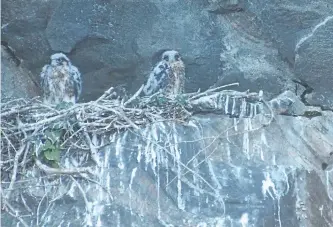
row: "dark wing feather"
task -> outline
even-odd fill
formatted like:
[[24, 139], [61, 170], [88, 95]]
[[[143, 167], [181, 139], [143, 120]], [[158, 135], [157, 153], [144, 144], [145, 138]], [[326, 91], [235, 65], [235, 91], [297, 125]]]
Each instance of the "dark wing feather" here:
[[168, 63], [164, 61], [159, 61], [161, 62], [157, 63], [150, 74], [148, 79], [147, 82], [146, 82], [143, 90], [146, 95], [150, 95], [155, 93], [164, 88], [168, 83], [168, 72], [170, 68]]
[[50, 65], [46, 65], [42, 68], [42, 72], [40, 74], [40, 84], [42, 88], [44, 95], [48, 95], [49, 93], [49, 83], [48, 79], [49, 81], [48, 74], [51, 72], [49, 72], [51, 67]]
[[73, 79], [74, 90], [76, 99], [76, 101], [78, 101], [82, 91], [82, 82], [81, 75], [79, 71], [76, 67], [72, 65], [71, 68], [71, 69], [70, 73]]

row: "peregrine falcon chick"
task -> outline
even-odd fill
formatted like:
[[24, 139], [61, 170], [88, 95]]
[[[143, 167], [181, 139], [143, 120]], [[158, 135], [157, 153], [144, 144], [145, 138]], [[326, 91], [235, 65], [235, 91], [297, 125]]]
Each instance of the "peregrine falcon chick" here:
[[167, 95], [173, 96], [184, 92], [185, 74], [185, 65], [181, 58], [180, 54], [174, 50], [168, 50], [163, 53], [160, 60], [153, 69], [149, 76], [149, 77], [144, 87], [143, 91], [145, 95], [151, 95], [157, 92], [161, 91]]
[[82, 84], [81, 75], [77, 68], [74, 66], [66, 55], [62, 53], [57, 53], [50, 56], [51, 64], [44, 66], [40, 75], [41, 79], [41, 86], [43, 91], [44, 103], [51, 105], [56, 105], [62, 102], [69, 102], [75, 104], [79, 99], [81, 92], [82, 88]]

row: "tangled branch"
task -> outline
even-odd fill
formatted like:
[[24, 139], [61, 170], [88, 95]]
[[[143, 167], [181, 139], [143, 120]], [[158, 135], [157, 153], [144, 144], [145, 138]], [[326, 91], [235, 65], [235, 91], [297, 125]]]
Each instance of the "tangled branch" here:
[[[98, 150], [105, 144], [98, 144], [95, 138], [101, 136], [127, 130], [138, 130], [145, 125], [161, 121], [175, 121], [186, 122], [193, 114], [210, 113], [223, 114], [239, 118], [252, 117], [259, 113], [267, 116], [266, 125], [272, 121], [272, 112], [260, 93], [240, 92], [229, 90], [223, 90], [225, 87], [239, 85], [237, 83], [214, 88], [202, 92], [198, 92], [170, 97], [159, 93], [146, 97], [141, 97], [142, 87], [131, 97], [127, 101], [116, 98], [112, 87], [101, 96], [97, 100], [73, 105], [62, 103], [56, 106], [45, 105], [38, 97], [30, 100], [20, 99], [1, 104], [1, 160], [2, 182], [10, 182], [2, 186], [3, 190], [1, 194], [3, 201], [3, 205], [7, 211], [13, 213], [15, 209], [9, 202], [10, 197], [16, 184], [23, 179], [26, 170], [32, 167], [49, 176], [56, 176], [68, 175], [81, 190], [82, 188], [73, 176], [79, 177], [83, 174], [93, 175], [94, 164], [85, 167], [79, 166], [74, 168], [63, 165], [60, 160], [63, 155], [60, 151], [68, 151], [65, 153], [83, 152], [98, 165]], [[262, 103], [263, 109], [257, 110], [251, 103]], [[25, 222], [16, 211], [15, 216], [26, 227]], [[187, 170], [183, 175], [191, 171], [186, 164], [180, 164]], [[94, 182], [97, 182], [85, 176], [81, 178]], [[80, 190], [87, 203], [84, 192]]]

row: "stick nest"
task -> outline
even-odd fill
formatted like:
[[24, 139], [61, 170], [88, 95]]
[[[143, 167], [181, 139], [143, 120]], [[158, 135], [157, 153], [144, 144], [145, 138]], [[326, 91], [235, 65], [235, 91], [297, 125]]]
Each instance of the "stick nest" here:
[[[98, 164], [96, 157], [98, 148], [94, 143], [94, 137], [126, 130], [137, 130], [148, 124], [161, 121], [175, 121], [184, 122], [195, 113], [207, 112], [221, 111], [222, 108], [225, 113], [227, 107], [219, 103], [223, 98], [228, 96], [243, 100], [258, 102], [262, 101], [262, 97], [256, 93], [229, 91], [222, 88], [239, 84], [232, 84], [200, 92], [184, 94], [173, 97], [167, 97], [160, 93], [147, 97], [141, 97], [142, 87], [131, 97], [127, 100], [118, 98], [112, 87], [95, 101], [74, 104], [62, 103], [56, 106], [45, 105], [38, 97], [30, 100], [18, 99], [1, 104], [1, 160], [2, 182], [8, 182], [2, 185], [1, 197], [8, 199], [17, 181], [21, 180], [21, 174], [32, 165], [47, 174], [68, 174], [72, 176], [76, 174], [91, 173], [91, 169], [87, 167], [80, 167], [72, 169], [60, 168], [59, 164], [61, 151], [82, 150], [88, 152], [92, 161]], [[15, 209], [5, 200], [3, 207], [10, 213], [15, 213]]]

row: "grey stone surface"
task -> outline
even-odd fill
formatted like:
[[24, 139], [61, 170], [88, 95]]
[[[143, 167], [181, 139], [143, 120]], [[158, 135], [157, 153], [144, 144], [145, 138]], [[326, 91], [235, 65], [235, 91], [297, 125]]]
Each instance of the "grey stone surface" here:
[[14, 50], [17, 57], [22, 60], [22, 66], [28, 68], [37, 79], [43, 65], [48, 62], [50, 54], [60, 51], [66, 52], [83, 74], [84, 86], [82, 101], [92, 100], [101, 94], [110, 86], [124, 87], [129, 93], [134, 93], [144, 81], [152, 66], [152, 55], [165, 48], [174, 48], [181, 52], [187, 67], [186, 91], [191, 92], [196, 90], [238, 81], [241, 85], [238, 90], [266, 90], [268, 97], [272, 98], [284, 91], [294, 89], [293, 79], [301, 80], [312, 88], [312, 93], [305, 96], [309, 104], [322, 106], [327, 109], [332, 109], [332, 88], [331, 70], [332, 28], [333, 5], [330, 1], [324, 0], [314, 2], [305, 0], [294, 1], [238, 0], [210, 0], [206, 2], [162, 1], [157, 0], [147, 1], [140, 0], [134, 1], [63, 1], [50, 0], [46, 1], [20, 1], [2, 2], [2, 38]]
[[332, 85], [333, 83], [331, 73], [333, 69], [331, 64], [333, 43], [332, 39], [333, 1], [310, 1], [306, 0], [286, 1], [247, 0], [246, 8], [250, 11], [255, 14], [258, 19], [261, 23], [261, 27], [264, 33], [269, 36], [278, 50], [282, 60], [288, 62], [294, 75], [298, 78], [305, 82], [313, 89], [312, 94], [306, 97], [310, 105], [320, 105], [327, 109], [332, 109]]
[[[145, 80], [152, 66], [152, 56], [163, 49], [170, 48], [179, 50], [182, 54], [187, 67], [186, 91], [191, 92], [200, 88], [204, 90], [209, 87], [231, 82], [241, 82], [240, 90], [251, 90], [266, 89], [268, 97], [272, 97], [287, 89], [291, 89], [295, 86], [291, 81], [294, 77], [286, 63], [281, 61], [279, 53], [264, 30], [260, 20], [252, 13], [244, 8], [244, 11], [234, 13], [234, 6], [246, 7], [246, 2], [229, 1], [222, 4], [215, 1], [201, 2], [171, 1], [165, 2], [157, 0], [149, 1], [84, 1], [33, 1], [27, 4], [16, 0], [10, 3], [1, 3], [6, 12], [2, 15], [3, 26], [2, 37], [15, 51], [16, 56], [23, 60], [23, 64], [37, 79], [43, 65], [48, 62], [50, 54], [59, 51], [67, 53], [75, 65], [79, 68], [83, 75], [83, 95], [81, 101], [91, 100], [102, 94], [104, 90], [111, 86], [124, 86], [129, 93], [134, 93]], [[225, 7], [228, 13], [211, 12], [214, 8]]]
[[296, 75], [310, 86], [313, 90], [312, 94], [307, 97], [309, 104], [316, 105], [322, 105], [323, 107], [332, 109], [333, 105], [333, 75], [332, 77], [333, 67], [331, 63], [333, 56], [333, 40], [329, 37], [333, 37], [333, 12], [332, 15], [322, 19], [318, 24], [316, 24], [312, 30], [299, 44], [296, 55], [295, 70]]
[[17, 65], [18, 62], [15, 61], [6, 49], [5, 47], [1, 46], [1, 102], [5, 102], [15, 98], [31, 98], [40, 94], [39, 87], [34, 83], [33, 78], [30, 72], [24, 68]]
[[[322, 164], [333, 150], [333, 112], [305, 106], [303, 102], [333, 110], [332, 51], [333, 3], [328, 0], [311, 1], [307, 0], [288, 1], [246, 0], [169, 1], [151, 0], [74, 1], [42, 0], [16, 1], [2, 1], [2, 40], [9, 45], [21, 65], [17, 66], [2, 47], [2, 98], [32, 97], [39, 94], [37, 86], [41, 69], [53, 52], [64, 51], [83, 74], [83, 101], [93, 100], [111, 86], [125, 87], [130, 94], [140, 87], [154, 62], [153, 55], [162, 49], [171, 48], [180, 50], [186, 64], [186, 91], [190, 92], [228, 83], [240, 82], [240, 87], [231, 87], [237, 90], [264, 91], [276, 116], [270, 126], [262, 127], [259, 117], [242, 119], [235, 125], [238, 119], [223, 115], [203, 114], [194, 117], [189, 125], [155, 124], [138, 131], [117, 134], [106, 148], [100, 151], [102, 168], [96, 170], [98, 182], [111, 190], [114, 199], [110, 201], [101, 188], [84, 180], [80, 180], [92, 206], [91, 226], [111, 226], [290, 226], [330, 227], [333, 223], [332, 172], [322, 171]], [[62, 183], [50, 189], [50, 197], [67, 194], [54, 202], [43, 219], [39, 219], [39, 226], [82, 226], [82, 222], [89, 223], [85, 202], [80, 191], [70, 179], [64, 177]], [[20, 192], [28, 199], [33, 212], [25, 212], [28, 224], [35, 226], [38, 205], [45, 191], [35, 188], [13, 192], [18, 198]], [[1, 218], [4, 226], [16, 226], [17, 220], [5, 213]], [[296, 89], [293, 80], [302, 81], [309, 89]], [[269, 183], [269, 179], [273, 180], [269, 191], [263, 192], [264, 182]], [[177, 165], [177, 156], [187, 167]], [[37, 185], [39, 179], [32, 179], [33, 183], [22, 186]], [[16, 202], [17, 209], [22, 209], [22, 203]], [[45, 213], [46, 202], [39, 211]], [[179, 168], [183, 175], [178, 182]], [[248, 225], [241, 223], [248, 217]], [[188, 168], [194, 171], [186, 174]], [[38, 176], [39, 172], [31, 171]]]

